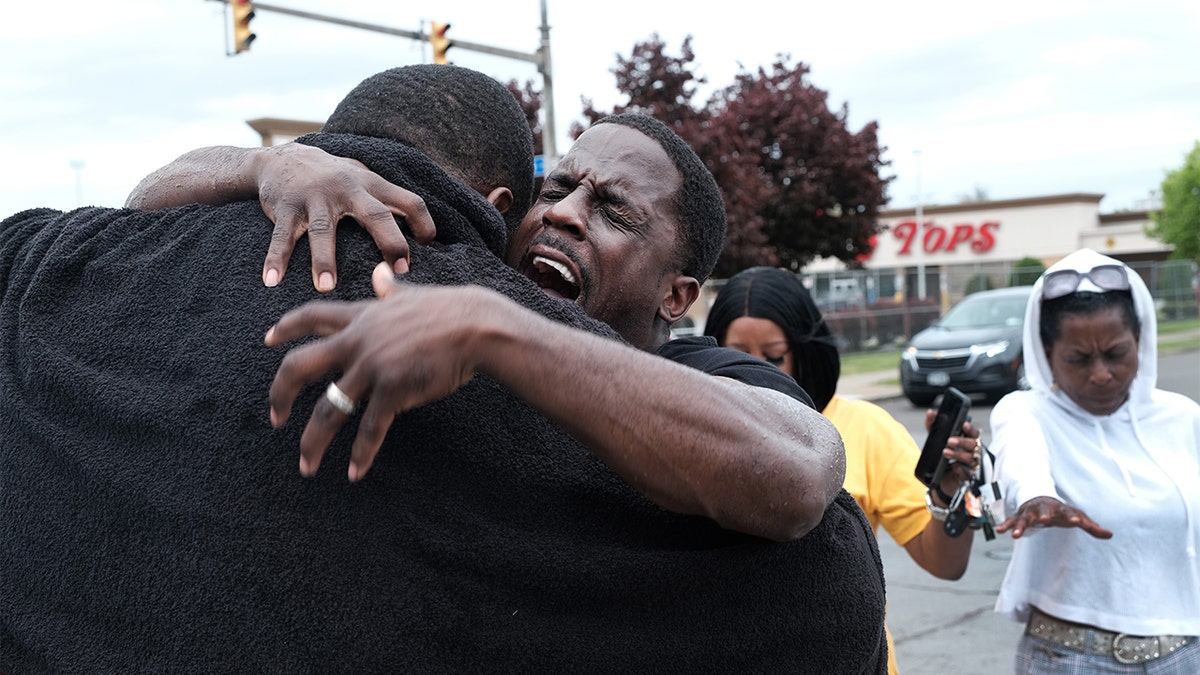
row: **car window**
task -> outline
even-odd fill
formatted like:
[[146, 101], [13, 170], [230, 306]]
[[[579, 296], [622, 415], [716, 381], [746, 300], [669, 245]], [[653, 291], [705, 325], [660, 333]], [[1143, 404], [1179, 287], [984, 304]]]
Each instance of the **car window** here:
[[1022, 326], [1027, 299], [1023, 297], [1007, 297], [997, 298], [984, 295], [973, 295], [967, 297], [949, 311], [938, 324], [943, 328], [949, 330], [1004, 326]]

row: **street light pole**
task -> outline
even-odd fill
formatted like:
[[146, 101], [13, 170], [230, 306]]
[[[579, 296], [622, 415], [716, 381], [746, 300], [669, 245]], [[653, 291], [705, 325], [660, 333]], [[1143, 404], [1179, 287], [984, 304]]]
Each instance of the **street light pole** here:
[[918, 297], [924, 299], [926, 295], [926, 283], [924, 267], [924, 254], [923, 250], [924, 240], [922, 229], [923, 223], [923, 212], [920, 176], [920, 149], [914, 150], [916, 185], [917, 194], [915, 211], [916, 225], [915, 231], [916, 245], [914, 252], [917, 263], [917, 290]]
[[543, 77], [543, 104], [545, 116], [542, 143], [547, 173], [557, 161], [554, 105], [551, 62], [549, 27], [547, 19], [547, 0], [541, 0], [541, 44], [538, 52], [541, 58], [537, 66]]
[[83, 207], [82, 172], [85, 165], [84, 161], [78, 159], [70, 161], [70, 167], [74, 170], [75, 176], [75, 185], [76, 207]]

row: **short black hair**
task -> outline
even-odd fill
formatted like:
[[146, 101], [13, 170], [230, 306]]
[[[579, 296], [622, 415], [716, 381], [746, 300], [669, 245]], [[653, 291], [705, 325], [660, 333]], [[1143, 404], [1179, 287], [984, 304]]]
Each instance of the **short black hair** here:
[[1131, 293], [1127, 291], [1111, 291], [1100, 293], [1084, 291], [1079, 291], [1057, 298], [1043, 300], [1041, 310], [1039, 325], [1039, 335], [1045, 349], [1050, 349], [1062, 337], [1062, 320], [1066, 315], [1089, 316], [1113, 308], [1119, 309], [1125, 326], [1129, 328], [1135, 337], [1140, 337], [1140, 321], [1137, 315]]
[[720, 190], [711, 173], [688, 143], [662, 122], [652, 117], [637, 113], [622, 113], [601, 118], [593, 126], [606, 123], [619, 124], [636, 130], [659, 143], [681, 174], [681, 185], [670, 205], [681, 224], [681, 231], [677, 233], [680, 270], [683, 274], [694, 277], [702, 283], [709, 277], [724, 246], [727, 225], [724, 204]]
[[533, 141], [528, 122], [517, 101], [508, 88], [493, 78], [472, 69], [442, 64], [416, 64], [389, 69], [366, 78], [342, 99], [323, 127], [323, 132], [352, 134], [395, 140], [422, 152], [445, 170], [485, 195], [495, 187], [508, 187], [513, 193], [513, 204], [504, 217], [511, 232], [531, 205], [533, 190]]
[[794, 273], [779, 268], [755, 267], [738, 272], [723, 285], [709, 311], [705, 326], [705, 334], [713, 337], [724, 347], [729, 325], [738, 318], [747, 317], [769, 320], [778, 326], [785, 335], [799, 373], [790, 373], [813, 400], [818, 411], [824, 410], [834, 394], [840, 374], [840, 358], [835, 338], [812, 297]]

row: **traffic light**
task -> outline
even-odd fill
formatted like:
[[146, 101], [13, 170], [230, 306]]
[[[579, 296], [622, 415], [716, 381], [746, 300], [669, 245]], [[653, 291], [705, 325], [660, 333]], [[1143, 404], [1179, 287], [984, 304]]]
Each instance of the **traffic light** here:
[[255, 14], [251, 0], [230, 0], [232, 7], [234, 47], [236, 53], [248, 51], [252, 42], [257, 38], [250, 28], [250, 21], [254, 18]]
[[429, 38], [433, 51], [433, 62], [436, 64], [448, 64], [449, 62], [446, 56], [446, 52], [454, 43], [445, 36], [446, 32], [450, 26], [450, 23], [440, 22], [432, 22]]

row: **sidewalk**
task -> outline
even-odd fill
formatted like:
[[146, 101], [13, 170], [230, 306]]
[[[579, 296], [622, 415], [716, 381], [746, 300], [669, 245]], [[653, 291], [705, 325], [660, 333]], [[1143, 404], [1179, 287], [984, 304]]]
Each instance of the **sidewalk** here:
[[838, 380], [837, 393], [845, 399], [863, 399], [875, 402], [885, 400], [902, 397], [903, 393], [899, 381], [899, 356], [897, 356], [897, 364], [894, 369], [846, 375], [841, 375]]

